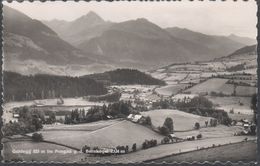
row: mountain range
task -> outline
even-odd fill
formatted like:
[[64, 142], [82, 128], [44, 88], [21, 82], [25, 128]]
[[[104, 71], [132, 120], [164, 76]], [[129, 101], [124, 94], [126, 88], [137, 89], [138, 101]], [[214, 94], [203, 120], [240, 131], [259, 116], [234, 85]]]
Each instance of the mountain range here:
[[106, 21], [94, 12], [90, 12], [73, 21], [52, 20], [50, 21], [41, 21], [33, 19], [18, 11], [6, 6], [4, 6], [4, 58], [5, 62], [4, 65], [6, 70], [15, 71], [24, 74], [46, 73], [50, 74], [69, 75], [82, 75], [90, 73], [100, 72], [116, 68], [133, 68], [145, 70], [154, 68], [177, 62], [186, 62], [204, 60], [209, 60], [225, 56], [247, 45], [255, 44], [253, 39], [233, 35], [227, 36], [216, 36], [208, 35], [177, 27], [164, 29], [144, 18], [117, 23]]

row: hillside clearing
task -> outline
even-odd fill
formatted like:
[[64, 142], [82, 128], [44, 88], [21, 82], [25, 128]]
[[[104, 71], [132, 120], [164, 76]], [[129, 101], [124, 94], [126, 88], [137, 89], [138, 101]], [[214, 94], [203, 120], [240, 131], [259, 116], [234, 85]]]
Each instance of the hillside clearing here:
[[[229, 90], [226, 86], [225, 88], [225, 83], [229, 80], [225, 79], [213, 78], [215, 79], [210, 79], [202, 83], [196, 85], [191, 88], [186, 90], [186, 92], [197, 93], [195, 94], [202, 93], [208, 92], [209, 93], [213, 91], [218, 92], [222, 91], [224, 93], [231, 94], [233, 91], [233, 89], [231, 89]], [[224, 88], [225, 90], [222, 89]]]
[[[130, 148], [136, 142], [138, 149], [144, 141], [146, 139], [150, 140], [151, 139], [157, 139], [159, 142], [164, 137], [160, 135], [151, 130], [146, 127], [124, 120], [125, 121], [115, 122], [114, 124], [101, 128], [91, 131], [77, 131], [77, 125], [74, 126], [76, 130], [72, 130], [73, 126], [71, 126], [69, 130], [62, 130], [58, 131], [53, 129], [49, 131], [41, 131], [42, 135], [45, 140], [71, 146], [80, 149], [85, 145], [92, 147], [96, 146], [101, 147], [115, 147], [119, 145], [124, 146], [128, 145]], [[80, 128], [83, 130], [85, 127]]]
[[[247, 137], [245, 136], [239, 136], [235, 137], [234, 136], [230, 137], [226, 137], [215, 139], [216, 138], [209, 139], [205, 139], [193, 141], [183, 142], [179, 143], [162, 145], [151, 148], [144, 150], [138, 151], [134, 153], [130, 153], [125, 155], [118, 156], [104, 157], [101, 158], [93, 157], [86, 158], [86, 160], [81, 162], [88, 162], [93, 163], [97, 160], [103, 163], [107, 161], [111, 161], [113, 163], [121, 163], [138, 162], [142, 162], [144, 161], [157, 159], [162, 157], [174, 154], [177, 154], [181, 152], [187, 152], [195, 150], [198, 148], [204, 147], [204, 148], [213, 146], [212, 145], [212, 144], [219, 145], [225, 145], [225, 144], [241, 142]], [[250, 137], [247, 139], [251, 140], [255, 140], [255, 137]], [[239, 152], [244, 154], [244, 151]]]
[[160, 88], [156, 88], [155, 91], [159, 94], [165, 96], [169, 96], [177, 94], [179, 91], [183, 89], [187, 86], [189, 85], [185, 84], [175, 84], [177, 85], [172, 85], [164, 86]]
[[189, 130], [193, 129], [195, 123], [198, 122], [199, 122], [201, 126], [203, 126], [205, 125], [205, 121], [209, 121], [210, 119], [210, 117], [204, 117], [188, 113], [186, 113], [182, 111], [167, 109], [157, 109], [159, 110], [154, 110], [140, 113], [145, 116], [150, 116], [152, 121], [152, 124], [157, 127], [162, 126], [166, 118], [169, 117], [173, 119], [174, 125], [174, 130], [177, 131]]
[[220, 147], [212, 148], [196, 151], [186, 153], [177, 155], [174, 155], [155, 160], [152, 161], [157, 162], [164, 162], [162, 161], [169, 162], [180, 162], [184, 161], [189, 162], [196, 161], [201, 162], [208, 161], [212, 162], [217, 161], [221, 161], [225, 162], [228, 161], [235, 162], [239, 161], [248, 162], [256, 161], [257, 144], [253, 141], [247, 141], [249, 142], [244, 142], [227, 145], [221, 146]]
[[242, 114], [253, 114], [253, 112], [251, 108], [250, 109], [251, 101], [251, 97], [217, 97], [207, 96], [207, 98], [215, 104], [218, 108], [223, 109], [227, 112], [231, 112], [230, 111], [232, 108], [234, 111], [234, 113], [238, 113], [238, 112]]
[[120, 122], [120, 119], [116, 119], [114, 120], [103, 120], [95, 122], [89, 123], [80, 124], [70, 125], [63, 124], [57, 125], [44, 125], [42, 131], [67, 131], [92, 131], [105, 127], [112, 125], [118, 122]]
[[[210, 94], [212, 92], [222, 93], [228, 95], [232, 95], [234, 92], [234, 85], [232, 84], [227, 84], [228, 79], [214, 78], [213, 78], [206, 81], [196, 85], [184, 91], [186, 91], [187, 92], [200, 94], [198, 93], [206, 93]], [[239, 96], [251, 96], [256, 93], [256, 87], [248, 86], [237, 86], [236, 89], [236, 95]]]

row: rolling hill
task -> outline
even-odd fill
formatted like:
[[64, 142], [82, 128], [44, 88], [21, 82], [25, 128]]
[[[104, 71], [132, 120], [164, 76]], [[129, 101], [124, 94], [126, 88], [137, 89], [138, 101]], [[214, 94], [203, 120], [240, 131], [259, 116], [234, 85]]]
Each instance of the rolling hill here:
[[237, 50], [231, 54], [226, 57], [231, 57], [232, 56], [244, 54], [245, 56], [245, 54], [248, 55], [256, 55], [257, 51], [256, 48], [257, 50], [257, 46], [256, 45], [252, 45], [250, 46], [246, 46]]

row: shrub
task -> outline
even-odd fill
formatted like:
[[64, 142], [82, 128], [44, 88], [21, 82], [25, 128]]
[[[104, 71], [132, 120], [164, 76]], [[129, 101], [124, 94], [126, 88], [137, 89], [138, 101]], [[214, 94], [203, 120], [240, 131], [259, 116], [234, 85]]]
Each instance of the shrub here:
[[250, 135], [256, 135], [256, 125], [251, 125], [250, 128]]
[[198, 134], [197, 137], [197, 139], [201, 139], [202, 138], [202, 134]]
[[132, 146], [132, 151], [135, 152], [136, 150], [136, 144], [135, 142]]
[[162, 144], [166, 144], [170, 142], [170, 141], [169, 137], [164, 137], [161, 141]]
[[153, 139], [151, 140], [145, 140], [143, 143], [142, 148], [145, 149], [153, 147], [157, 145], [157, 140]]
[[43, 137], [41, 133], [40, 134], [38, 133], [34, 133], [32, 136], [32, 140], [35, 142], [39, 142], [43, 140]]
[[169, 135], [170, 134], [169, 129], [165, 126], [160, 127], [158, 128], [161, 134], [164, 135]]
[[150, 116], [146, 116], [148, 117], [144, 117], [144, 121], [142, 121], [142, 124], [151, 126], [152, 124]]
[[194, 128], [198, 130], [199, 128], [200, 130], [200, 124], [197, 122], [196, 121]]

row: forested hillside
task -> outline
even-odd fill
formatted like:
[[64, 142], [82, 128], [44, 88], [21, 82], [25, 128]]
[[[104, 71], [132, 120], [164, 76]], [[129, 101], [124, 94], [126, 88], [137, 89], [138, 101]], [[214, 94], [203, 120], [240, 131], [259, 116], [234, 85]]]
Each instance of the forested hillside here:
[[27, 76], [12, 72], [4, 72], [4, 95], [5, 101], [19, 101], [50, 98], [65, 97], [87, 96], [90, 95], [102, 95], [107, 93], [106, 85], [115, 84], [127, 85], [128, 84], [158, 85], [166, 84], [162, 81], [154, 78], [147, 74], [141, 72], [137, 70], [129, 69], [117, 69], [117, 70], [96, 74], [88, 75], [80, 77], [59, 76], [51, 75], [43, 75], [43, 74]]
[[84, 77], [86, 77], [91, 78], [97, 81], [100, 81], [109, 84], [119, 84], [124, 85], [129, 84], [133, 84], [152, 85], [164, 85], [165, 83], [164, 81], [154, 78], [153, 77], [149, 75], [139, 71], [135, 69], [118, 69], [116, 70], [110, 71], [102, 73], [88, 75]]
[[60, 96], [65, 97], [71, 97], [91, 95], [97, 95], [106, 94], [107, 90], [105, 86], [101, 83], [99, 83], [94, 80], [90, 78], [84, 77], [70, 77], [64, 76], [44, 75], [26, 76], [11, 72], [4, 72], [4, 97], [5, 101], [18, 101], [29, 100], [40, 99], [60, 97]]

